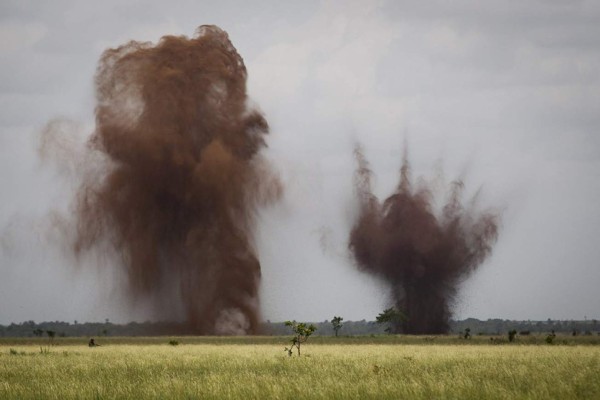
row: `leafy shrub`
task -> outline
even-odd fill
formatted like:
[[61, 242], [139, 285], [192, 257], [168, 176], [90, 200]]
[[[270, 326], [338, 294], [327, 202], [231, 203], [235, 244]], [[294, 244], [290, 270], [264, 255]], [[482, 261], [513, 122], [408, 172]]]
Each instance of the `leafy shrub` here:
[[317, 329], [313, 324], [308, 325], [305, 323], [298, 323], [295, 321], [286, 321], [284, 325], [291, 327], [295, 335], [291, 340], [292, 344], [288, 349], [286, 346], [285, 350], [291, 357], [293, 352], [294, 346], [297, 350], [298, 357], [301, 355], [301, 344], [305, 342]]

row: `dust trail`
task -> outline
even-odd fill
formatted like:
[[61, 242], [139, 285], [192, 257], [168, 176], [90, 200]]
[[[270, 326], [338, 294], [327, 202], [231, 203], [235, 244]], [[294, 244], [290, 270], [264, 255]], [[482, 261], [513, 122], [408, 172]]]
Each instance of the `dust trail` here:
[[360, 269], [381, 276], [391, 284], [395, 306], [406, 314], [408, 319], [395, 328], [406, 333], [420, 334], [446, 333], [448, 329], [452, 302], [457, 292], [458, 284], [476, 269], [491, 252], [493, 243], [497, 240], [499, 216], [491, 212], [477, 212], [472, 205], [465, 207], [462, 202], [463, 182], [457, 181], [452, 183], [447, 200], [440, 213], [434, 211], [432, 192], [425, 184], [418, 188], [413, 187], [410, 177], [410, 167], [406, 151], [401, 166], [399, 183], [394, 193], [381, 203], [372, 193], [371, 186], [372, 173], [361, 150], [358, 146], [355, 151], [358, 166], [355, 176], [355, 187], [360, 206], [359, 215], [350, 233], [349, 247]]
[[157, 311], [166, 305], [175, 305], [171, 315], [182, 312], [190, 333], [249, 333], [257, 331], [259, 320], [258, 285], [262, 271], [253, 241], [254, 216], [257, 207], [279, 197], [283, 188], [261, 155], [268, 129], [267, 121], [259, 112], [248, 107], [246, 89], [247, 72], [243, 61], [224, 31], [215, 26], [200, 26], [193, 38], [165, 36], [156, 45], [132, 41], [118, 48], [106, 50], [100, 59], [95, 79], [97, 101], [95, 130], [88, 145], [95, 151], [102, 153], [107, 162], [101, 178], [84, 178], [76, 198], [77, 231], [74, 249], [77, 254], [85, 253], [108, 241], [118, 255], [120, 263], [127, 272], [130, 298], [151, 303]]

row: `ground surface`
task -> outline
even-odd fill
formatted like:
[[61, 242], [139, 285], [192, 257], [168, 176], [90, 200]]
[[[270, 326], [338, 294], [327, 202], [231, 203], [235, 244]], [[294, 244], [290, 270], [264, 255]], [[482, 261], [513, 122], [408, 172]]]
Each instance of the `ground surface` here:
[[[95, 338], [102, 347], [88, 348], [86, 338], [57, 338], [52, 346], [47, 339], [0, 339], [0, 398], [44, 398], [53, 399], [96, 398], [108, 399], [117, 398], [295, 398], [347, 399], [384, 398], [430, 399], [435, 398], [478, 399], [541, 399], [600, 398], [600, 348], [597, 337], [557, 337], [552, 345], [546, 344], [543, 336], [521, 338], [511, 344], [485, 337], [476, 337], [470, 340], [447, 337], [376, 336], [347, 338], [313, 337], [302, 347], [303, 357], [288, 357], [284, 350], [288, 337], [211, 338], [213, 337]], [[171, 340], [179, 341], [179, 346], [168, 345]]]

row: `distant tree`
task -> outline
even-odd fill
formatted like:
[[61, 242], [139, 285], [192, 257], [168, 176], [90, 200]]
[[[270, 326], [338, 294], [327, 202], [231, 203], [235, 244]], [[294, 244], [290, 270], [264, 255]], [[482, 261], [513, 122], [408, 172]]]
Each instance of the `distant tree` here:
[[317, 329], [313, 324], [308, 325], [305, 323], [298, 323], [295, 321], [286, 321], [284, 325], [291, 327], [293, 332], [294, 332], [294, 336], [291, 340], [292, 344], [288, 349], [286, 346], [285, 350], [291, 357], [293, 352], [294, 346], [297, 350], [298, 357], [301, 356], [301, 344], [305, 342]]
[[396, 331], [401, 322], [406, 320], [405, 314], [393, 307], [386, 309], [382, 312], [376, 317], [376, 322], [379, 324], [388, 324], [384, 332], [392, 333], [392, 331]]
[[338, 316], [334, 316], [331, 322], [332, 325], [335, 333], [336, 338], [338, 336], [338, 332], [342, 327], [343, 325], [342, 320], [343, 322], [343, 318]]
[[46, 332], [49, 338], [50, 343], [53, 343], [55, 338], [56, 332], [52, 330], [46, 330]]
[[554, 330], [553, 329], [549, 335], [548, 334], [545, 340], [548, 344], [553, 344], [553, 340], [555, 339], [556, 335]]
[[42, 329], [38, 328], [34, 330], [33, 329], [33, 334], [38, 337], [41, 337], [43, 335], [44, 331]]

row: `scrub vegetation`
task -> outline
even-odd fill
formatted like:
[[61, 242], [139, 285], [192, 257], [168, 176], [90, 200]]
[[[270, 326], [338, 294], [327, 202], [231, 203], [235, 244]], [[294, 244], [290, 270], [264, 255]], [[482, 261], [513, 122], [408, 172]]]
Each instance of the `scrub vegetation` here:
[[[517, 337], [513, 343], [481, 337], [466, 340], [453, 336], [430, 337], [382, 335], [357, 337], [313, 337], [300, 357], [288, 357], [280, 348], [290, 337], [190, 337], [108, 338], [98, 339], [101, 347], [87, 347], [88, 338], [59, 338], [50, 346], [42, 338], [0, 339], [0, 398], [36, 398], [59, 399], [92, 398], [108, 399], [117, 398], [354, 398], [396, 398], [428, 399], [432, 398], [495, 399], [600, 398], [600, 349], [591, 338], [558, 336], [551, 346], [541, 336]], [[172, 340], [179, 341], [179, 346], [169, 345]], [[40, 344], [44, 344], [46, 351], [40, 351]]]

